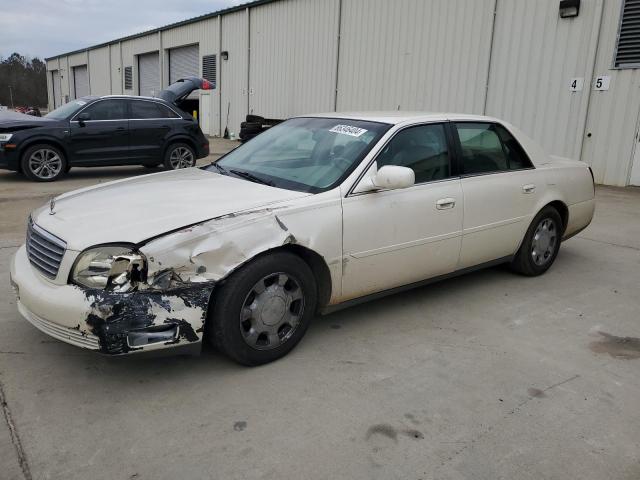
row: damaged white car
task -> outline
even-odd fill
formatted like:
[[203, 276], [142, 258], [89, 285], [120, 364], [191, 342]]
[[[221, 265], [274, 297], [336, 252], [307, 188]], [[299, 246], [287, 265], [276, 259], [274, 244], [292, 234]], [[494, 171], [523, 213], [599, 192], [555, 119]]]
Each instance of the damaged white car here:
[[282, 357], [298, 343], [315, 315], [395, 291], [491, 265], [509, 262], [515, 271], [532, 276], [544, 273], [555, 260], [561, 242], [589, 226], [594, 212], [594, 183], [589, 167], [581, 162], [547, 156], [534, 142], [507, 123], [481, 116], [392, 113], [370, 114], [331, 114], [294, 118], [272, 128], [209, 166], [154, 174], [99, 185], [61, 195], [30, 215], [26, 244], [17, 251], [10, 268], [21, 314], [43, 332], [68, 343], [109, 354], [122, 354], [186, 346], [199, 348], [205, 336], [220, 350], [241, 364], [259, 365]]

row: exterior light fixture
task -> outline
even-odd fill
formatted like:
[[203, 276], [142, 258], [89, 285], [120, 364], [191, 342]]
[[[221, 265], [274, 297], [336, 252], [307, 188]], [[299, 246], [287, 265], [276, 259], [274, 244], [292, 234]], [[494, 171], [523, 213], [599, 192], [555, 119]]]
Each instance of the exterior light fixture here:
[[221, 58], [226, 61], [229, 57], [229, 52], [227, 51], [222, 51], [221, 54]]
[[580, 5], [580, 0], [561, 0], [559, 6], [559, 14], [561, 18], [567, 18], [576, 17], [579, 15]]

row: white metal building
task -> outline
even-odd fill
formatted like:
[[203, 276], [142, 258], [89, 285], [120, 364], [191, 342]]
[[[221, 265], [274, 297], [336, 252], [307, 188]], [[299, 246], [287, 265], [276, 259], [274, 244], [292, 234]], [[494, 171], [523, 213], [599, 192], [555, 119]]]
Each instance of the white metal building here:
[[235, 133], [248, 112], [278, 119], [311, 112], [391, 109], [477, 113], [501, 117], [520, 127], [553, 154], [582, 159], [593, 167], [597, 182], [612, 185], [640, 184], [640, 149], [638, 145], [640, 95], [640, 0], [260, 0], [114, 41], [47, 59], [49, 108], [83, 95], [125, 94], [151, 95], [181, 76], [200, 75], [215, 83], [215, 90], [198, 93], [200, 123], [205, 134], [220, 135], [227, 125]]

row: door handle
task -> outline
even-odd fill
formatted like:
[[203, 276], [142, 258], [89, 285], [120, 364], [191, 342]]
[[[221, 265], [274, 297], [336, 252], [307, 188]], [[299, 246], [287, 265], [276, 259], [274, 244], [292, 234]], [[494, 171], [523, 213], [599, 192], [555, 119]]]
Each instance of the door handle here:
[[436, 202], [436, 208], [439, 210], [450, 209], [455, 207], [456, 202], [454, 198], [443, 198], [445, 199], [441, 199]]
[[532, 184], [527, 184], [529, 185], [525, 185], [522, 187], [523, 193], [528, 194], [530, 194], [534, 192], [536, 188], [536, 185]]

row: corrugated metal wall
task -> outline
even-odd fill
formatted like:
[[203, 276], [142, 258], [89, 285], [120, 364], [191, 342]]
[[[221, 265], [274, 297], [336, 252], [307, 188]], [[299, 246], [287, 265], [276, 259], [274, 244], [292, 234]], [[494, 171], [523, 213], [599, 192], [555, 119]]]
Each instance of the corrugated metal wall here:
[[313, 0], [285, 0], [252, 8], [250, 15], [250, 94], [249, 99], [250, 111], [279, 118], [306, 113], [334, 110], [335, 101], [335, 80], [337, 59], [339, 0], [327, 0], [320, 2]]
[[481, 113], [483, 109], [493, 14], [493, 0], [375, 0], [343, 0], [338, 91], [338, 110], [403, 110], [450, 111]]
[[[640, 69], [613, 70], [612, 66], [620, 16], [622, 0], [607, 0], [604, 5], [598, 53], [593, 77], [607, 75], [611, 77], [609, 91], [591, 91], [591, 96], [582, 159], [592, 166], [597, 182], [606, 184], [623, 186], [629, 182], [634, 150], [638, 145], [636, 137], [640, 107]], [[633, 184], [640, 185], [640, 165], [637, 161]]]
[[111, 93], [110, 74], [111, 70], [110, 68], [109, 47], [102, 47], [104, 48], [94, 49], [89, 51], [89, 56], [88, 63], [90, 70], [90, 77], [91, 95], [107, 95]]
[[[622, 0], [582, 0], [578, 18], [560, 19], [559, 0], [280, 0], [190, 23], [90, 50], [88, 61], [86, 51], [49, 60], [47, 70], [60, 70], [62, 98], [73, 91], [71, 66], [88, 64], [92, 94], [122, 93], [124, 67], [133, 66], [135, 90], [124, 92], [135, 95], [138, 83], [136, 55], [159, 50], [162, 86], [168, 85], [168, 49], [198, 43], [200, 69], [203, 55], [218, 54], [218, 89], [200, 98], [207, 103], [209, 134], [220, 134], [227, 124], [227, 110], [229, 106], [229, 130], [238, 134], [240, 125], [248, 111], [270, 117], [286, 117], [307, 112], [339, 110], [416, 110], [484, 113], [509, 120], [542, 144], [549, 153], [582, 159], [592, 165], [598, 182], [616, 185], [628, 185], [631, 171], [635, 183], [640, 183], [640, 163], [632, 170], [640, 105], [640, 73], [636, 70], [611, 70]], [[593, 92], [593, 81], [598, 74], [612, 77], [609, 91]], [[569, 88], [570, 78], [584, 78], [584, 90], [572, 93]], [[230, 53], [227, 61], [220, 57], [221, 51]]]
[[562, 156], [577, 158], [580, 152], [589, 92], [588, 84], [582, 92], [571, 92], [569, 86], [571, 78], [578, 77], [586, 78], [590, 76], [595, 54], [601, 0], [582, 0], [579, 17], [565, 20], [559, 17], [557, 0], [498, 0], [486, 113], [506, 120], [516, 125], [533, 138], [539, 141], [546, 150]]
[[227, 125], [227, 113], [229, 109], [229, 130], [237, 135], [239, 134], [240, 123], [244, 120], [248, 110], [248, 19], [246, 10], [222, 16], [222, 38], [221, 51], [228, 51], [228, 60], [221, 60], [219, 67], [219, 86], [221, 97], [221, 126], [223, 131]]

